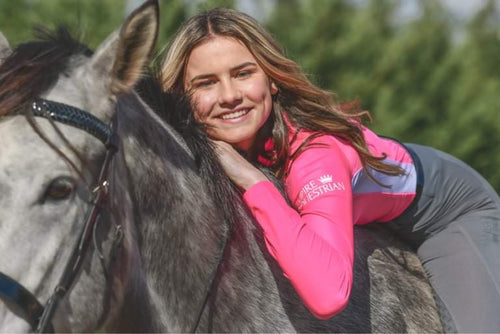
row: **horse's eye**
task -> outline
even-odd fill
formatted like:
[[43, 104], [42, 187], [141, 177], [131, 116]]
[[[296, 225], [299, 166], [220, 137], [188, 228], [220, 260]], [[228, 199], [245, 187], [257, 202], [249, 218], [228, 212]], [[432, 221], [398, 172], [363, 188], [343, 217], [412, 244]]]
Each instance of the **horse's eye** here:
[[73, 181], [69, 178], [65, 177], [61, 177], [54, 180], [48, 187], [45, 194], [45, 200], [62, 200], [68, 198], [72, 193], [74, 189], [75, 185]]

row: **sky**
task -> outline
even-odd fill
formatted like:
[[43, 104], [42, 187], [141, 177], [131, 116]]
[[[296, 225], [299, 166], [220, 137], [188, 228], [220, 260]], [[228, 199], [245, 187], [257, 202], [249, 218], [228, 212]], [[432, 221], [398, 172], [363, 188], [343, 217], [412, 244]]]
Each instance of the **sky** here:
[[[480, 9], [485, 6], [488, 0], [440, 0], [448, 10], [453, 17], [460, 21], [466, 20], [476, 13]], [[418, 9], [417, 0], [400, 0], [401, 4], [400, 14], [402, 18], [411, 18], [418, 14]], [[500, 7], [500, 0], [495, 0], [499, 9]]]
[[[459, 20], [465, 20], [473, 15], [476, 11], [484, 6], [488, 0], [440, 0], [449, 10], [451, 15], [452, 15]], [[261, 19], [271, 8], [275, 0], [237, 0], [239, 10], [240, 10], [249, 14], [257, 19]], [[410, 19], [418, 15], [418, 0], [399, 0], [401, 7], [399, 14], [401, 19]], [[144, 0], [127, 0], [127, 11], [129, 12], [140, 5]], [[351, 0], [354, 2], [362, 3], [368, 0]], [[192, 3], [201, 1], [199, 0], [185, 0], [188, 2]], [[497, 8], [500, 8], [500, 0], [494, 0], [497, 4]]]
[[[488, 0], [441, 0], [445, 7], [449, 9], [451, 15], [459, 21], [465, 21], [486, 4]], [[240, 10], [245, 12], [253, 16], [257, 19], [261, 19], [266, 11], [271, 7], [274, 0], [238, 0]], [[402, 20], [413, 18], [418, 15], [418, 0], [399, 0], [401, 6], [398, 14]], [[362, 3], [368, 0], [353, 0], [351, 1]], [[500, 7], [500, 0], [495, 0], [499, 9]]]
[[[488, 0], [440, 0], [449, 11], [450, 15], [458, 22], [463, 22], [472, 16], [481, 8], [486, 4]], [[236, 0], [238, 4], [238, 9], [254, 17], [259, 20], [261, 20], [265, 17], [265, 13], [269, 13], [275, 0]], [[407, 21], [419, 15], [418, 0], [397, 0], [400, 4], [400, 9], [397, 14], [397, 20]], [[144, 0], [127, 0], [127, 12], [131, 12], [135, 8], [139, 6]], [[202, 0], [186, 0], [189, 4], [194, 4]], [[352, 1], [361, 4], [369, 0], [351, 0]], [[497, 7], [500, 11], [500, 0], [495, 0]]]
[[[460, 18], [466, 18], [473, 14], [487, 3], [487, 0], [442, 0], [449, 9], [453, 13]], [[498, 9], [500, 7], [500, 0], [495, 0]]]

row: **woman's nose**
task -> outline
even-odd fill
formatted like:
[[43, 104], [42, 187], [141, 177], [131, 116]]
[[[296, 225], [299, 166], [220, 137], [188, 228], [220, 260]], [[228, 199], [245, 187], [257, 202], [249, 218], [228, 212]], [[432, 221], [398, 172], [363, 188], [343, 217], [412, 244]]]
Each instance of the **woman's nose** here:
[[219, 99], [219, 105], [229, 107], [239, 104], [242, 100], [242, 96], [241, 92], [235, 83], [230, 80], [221, 82], [220, 88]]

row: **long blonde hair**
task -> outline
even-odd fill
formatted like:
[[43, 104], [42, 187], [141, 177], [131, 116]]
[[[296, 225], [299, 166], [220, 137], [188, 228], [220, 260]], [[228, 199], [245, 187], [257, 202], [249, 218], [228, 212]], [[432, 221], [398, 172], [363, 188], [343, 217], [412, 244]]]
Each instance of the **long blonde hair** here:
[[[273, 112], [270, 120], [272, 136], [275, 147], [272, 167], [277, 175], [282, 178], [286, 173], [287, 161], [292, 160], [305, 149], [311, 139], [325, 133], [334, 135], [347, 141], [357, 152], [365, 170], [371, 175], [366, 166], [390, 175], [399, 175], [404, 173], [401, 168], [382, 162], [385, 156], [379, 157], [374, 156], [369, 152], [359, 124], [360, 119], [364, 116], [369, 116], [368, 112], [360, 110], [356, 104], [340, 105], [334, 101], [333, 94], [317, 87], [311, 83], [298, 64], [285, 56], [281, 47], [270, 34], [253, 18], [243, 13], [228, 9], [219, 8], [203, 12], [190, 18], [180, 29], [170, 44], [162, 68], [162, 82], [164, 90], [182, 94], [185, 93], [183, 81], [186, 67], [191, 51], [198, 45], [215, 36], [223, 36], [235, 38], [245, 45], [272, 82], [277, 85], [279, 92], [273, 100]], [[288, 131], [285, 120], [285, 114], [287, 119], [294, 127], [312, 132], [308, 140], [295, 152], [291, 155]]]

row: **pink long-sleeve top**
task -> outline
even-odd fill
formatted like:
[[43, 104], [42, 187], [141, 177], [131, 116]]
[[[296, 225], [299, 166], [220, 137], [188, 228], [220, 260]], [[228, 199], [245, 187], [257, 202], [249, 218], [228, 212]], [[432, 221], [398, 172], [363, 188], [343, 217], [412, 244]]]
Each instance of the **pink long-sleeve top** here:
[[[371, 169], [371, 174], [383, 184], [390, 187], [380, 186], [371, 180], [363, 169], [358, 154], [350, 145], [340, 138], [330, 135], [323, 135], [313, 139], [307, 149], [289, 163], [289, 172], [284, 181], [286, 193], [293, 207], [289, 206], [280, 193], [270, 181], [262, 181], [252, 186], [244, 193], [243, 198], [263, 230], [268, 251], [278, 262], [285, 276], [289, 279], [308, 309], [318, 318], [327, 319], [342, 311], [347, 304], [352, 285], [354, 248], [353, 243], [353, 225], [374, 222], [387, 222], [397, 217], [409, 206], [416, 194], [416, 171], [411, 156], [401, 144], [393, 140], [379, 137], [367, 128], [361, 127], [369, 149], [374, 156], [387, 155], [385, 162], [400, 166], [406, 173], [401, 176], [389, 176]], [[311, 133], [300, 130], [290, 145], [293, 153]], [[291, 138], [296, 131], [291, 129]]]

